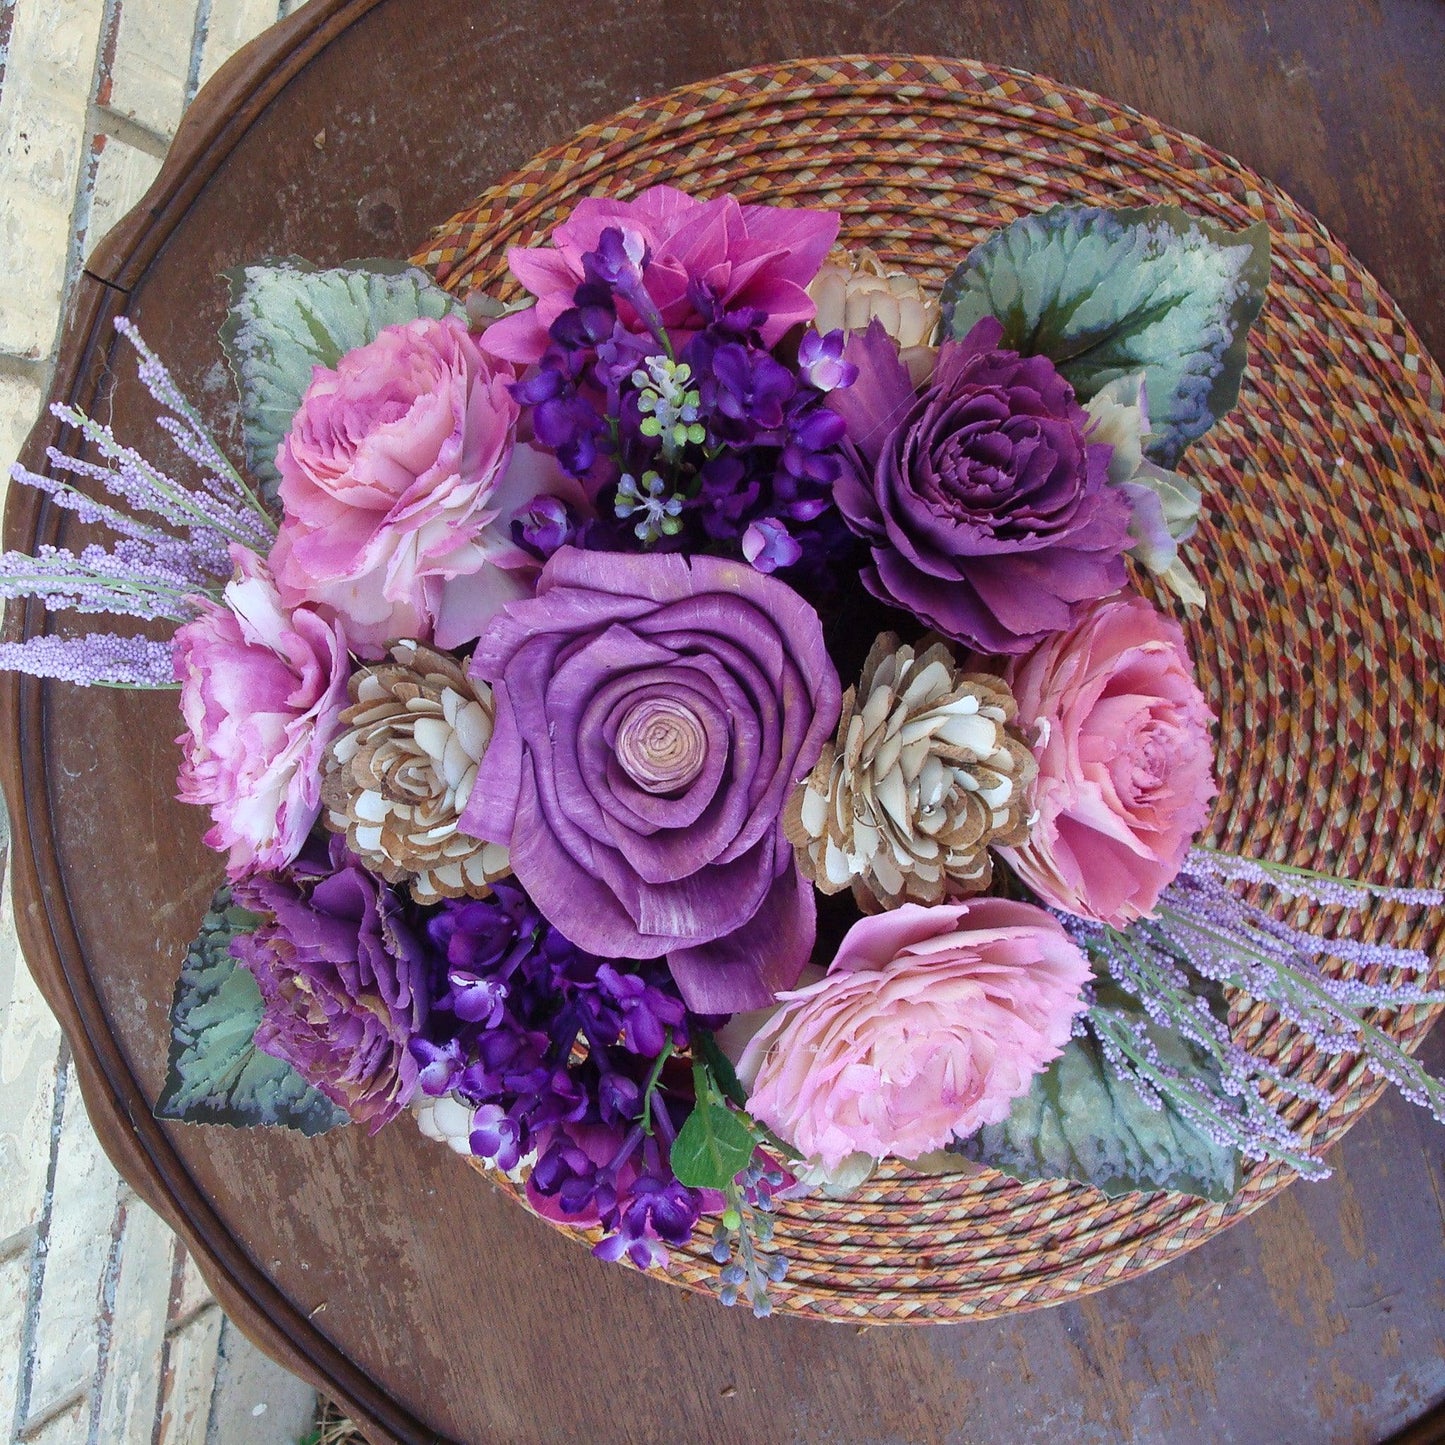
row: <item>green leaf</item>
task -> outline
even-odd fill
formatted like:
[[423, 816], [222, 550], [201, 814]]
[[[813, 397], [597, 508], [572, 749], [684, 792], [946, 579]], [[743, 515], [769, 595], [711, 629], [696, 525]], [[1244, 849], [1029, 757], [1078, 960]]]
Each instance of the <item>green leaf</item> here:
[[745, 1109], [747, 1104], [747, 1094], [738, 1077], [732, 1062], [719, 1046], [714, 1035], [706, 1030], [694, 1028], [692, 1038], [693, 1048], [702, 1058], [719, 1090], [740, 1109]]
[[1234, 233], [1169, 205], [1129, 209], [1063, 206], [1017, 220], [974, 248], [946, 283], [941, 296], [945, 334], [961, 339], [982, 316], [993, 315], [1004, 325], [1004, 344], [1023, 353], [1048, 355], [1084, 401], [1117, 378], [1145, 371], [1153, 436], [1147, 451], [1153, 459], [1172, 469], [1188, 442], [1200, 436], [1235, 404], [1246, 359], [1248, 330], [1262, 307], [1269, 274], [1269, 233], [1264, 221]]
[[223, 885], [215, 894], [198, 936], [187, 952], [172, 1004], [172, 1037], [167, 1076], [155, 1113], [158, 1118], [238, 1126], [262, 1124], [281, 1125], [312, 1136], [349, 1121], [346, 1113], [309, 1085], [291, 1065], [257, 1050], [253, 1038], [263, 1012], [261, 993], [250, 972], [229, 955], [230, 939], [255, 928], [260, 919], [232, 903], [229, 888]]
[[725, 1190], [751, 1160], [755, 1146], [753, 1135], [741, 1117], [731, 1109], [709, 1087], [705, 1068], [700, 1064], [694, 1066], [697, 1096], [696, 1106], [678, 1132], [671, 1149], [671, 1165], [676, 1178], [687, 1187]]
[[219, 337], [240, 389], [247, 465], [268, 499], [274, 501], [279, 478], [275, 463], [276, 450], [288, 431], [316, 365], [334, 367], [343, 354], [373, 340], [384, 327], [425, 317], [464, 314], [463, 307], [419, 269], [395, 261], [367, 260], [323, 271], [294, 256], [282, 261], [239, 267], [225, 273], [231, 287], [230, 312]]
[[[1236, 1150], [1215, 1143], [1168, 1104], [1156, 1112], [1107, 1064], [1095, 1039], [1090, 1035], [1072, 1040], [1045, 1073], [1036, 1078], [1030, 1092], [1014, 1102], [1009, 1118], [951, 1146], [966, 1157], [1021, 1180], [1066, 1178], [1093, 1185], [1110, 1197], [1125, 1193], [1170, 1190], [1225, 1202], [1240, 1186], [1240, 1160]], [[1201, 1052], [1175, 1033], [1151, 1024], [1149, 1033], [1165, 1062], [1184, 1072], [1206, 1070]], [[1107, 1006], [1138, 1014], [1138, 1007], [1115, 988], [1099, 986]]]

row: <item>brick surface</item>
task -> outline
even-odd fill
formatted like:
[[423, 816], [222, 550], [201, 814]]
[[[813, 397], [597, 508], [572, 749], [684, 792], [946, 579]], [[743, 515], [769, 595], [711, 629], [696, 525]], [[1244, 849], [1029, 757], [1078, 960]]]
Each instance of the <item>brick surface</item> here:
[[[45, 396], [45, 387], [42, 377], [22, 375], [7, 376], [0, 373], [0, 498], [4, 495], [6, 479], [33, 422], [40, 412]], [[0, 925], [0, 953], [5, 949], [4, 938], [9, 935], [8, 925]], [[4, 1067], [4, 1049], [0, 1047], [0, 1072]], [[0, 977], [0, 1000], [6, 996], [3, 981]], [[4, 1079], [0, 1076], [0, 1091], [4, 1090]], [[4, 963], [0, 961], [0, 974], [4, 974]]]
[[204, 38], [199, 79], [203, 85], [216, 70], [251, 38], [278, 18], [277, 0], [212, 0]]
[[[23, 1249], [0, 1261], [0, 1343], [22, 1340], [23, 1336], [31, 1260], [30, 1249]], [[15, 1418], [22, 1379], [22, 1351], [16, 1348], [0, 1348], [0, 1431], [8, 1439]]]
[[[22, 962], [14, 935], [8, 889], [0, 906], [0, 1180], [0, 1250], [13, 1235], [36, 1226], [41, 1213], [49, 1164], [57, 1062], [60, 1051], [60, 1031]], [[7, 1338], [0, 1329], [0, 1344]]]
[[196, 24], [196, 7], [171, 0], [124, 0], [119, 16], [107, 90], [102, 93], [110, 110], [164, 138], [172, 136], [187, 102]]
[[219, 1343], [217, 1376], [208, 1421], [206, 1445], [234, 1445], [238, 1442], [249, 1442], [253, 1445], [292, 1445], [309, 1430], [316, 1408], [315, 1392], [275, 1367], [228, 1320], [223, 1324]]
[[69, 240], [82, 160], [88, 144], [88, 112], [104, 7], [103, 0], [22, 0], [15, 9], [0, 108], [0, 239], [0, 353], [43, 359], [52, 351], [69, 262]]
[[223, 1316], [218, 1307], [212, 1306], [181, 1328], [170, 1340], [165, 1365], [161, 1411], [154, 1445], [206, 1445], [206, 1440]]
[[60, 1077], [65, 1103], [57, 1143], [52, 1206], [41, 1221], [43, 1264], [39, 1308], [35, 1315], [34, 1360], [25, 1418], [29, 1422], [49, 1415], [75, 1394], [87, 1395], [99, 1362], [98, 1320], [103, 1279], [111, 1250], [111, 1235], [118, 1205], [119, 1179], [100, 1147], [85, 1116], [79, 1090], [67, 1073]]
[[111, 229], [139, 202], [159, 169], [161, 162], [159, 158], [114, 137], [100, 136], [96, 138], [100, 148], [94, 159], [94, 179], [82, 249], [87, 257]]
[[151, 1445], [160, 1393], [162, 1353], [167, 1329], [171, 1271], [177, 1243], [168, 1227], [151, 1211], [133, 1199], [124, 1207], [118, 1277], [95, 1400], [99, 1442], [109, 1445]]

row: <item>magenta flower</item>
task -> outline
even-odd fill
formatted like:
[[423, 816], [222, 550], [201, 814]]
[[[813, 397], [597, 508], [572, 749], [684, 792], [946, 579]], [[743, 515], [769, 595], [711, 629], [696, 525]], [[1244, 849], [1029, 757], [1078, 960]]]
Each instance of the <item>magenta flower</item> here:
[[198, 618], [177, 630], [173, 639], [174, 674], [181, 685], [180, 708], [188, 730], [176, 740], [185, 750], [178, 778], [178, 799], [210, 808], [213, 824], [204, 841], [228, 855], [227, 873], [233, 880], [256, 870], [281, 868], [297, 856], [320, 811], [322, 758], [346, 701], [350, 662], [344, 630], [309, 607], [284, 608], [264, 562], [243, 548], [231, 548], [237, 574], [224, 591], [225, 606], [205, 603]]
[[749, 1042], [738, 1063], [752, 1115], [831, 1173], [854, 1154], [912, 1160], [1006, 1117], [1012, 1103], [1066, 1044], [1092, 970], [1082, 952], [1050, 915], [1030, 904], [989, 898], [924, 908], [913, 904], [858, 921], [845, 937], [826, 977], [809, 987], [782, 996], [782, 1007]]
[[807, 773], [837, 720], [841, 692], [816, 613], [794, 591], [742, 563], [709, 557], [592, 553], [566, 548], [544, 567], [534, 599], [510, 605], [488, 627], [473, 658], [473, 673], [492, 682], [497, 706], [496, 728], [461, 823], [474, 836], [510, 843], [514, 875], [552, 924], [577, 946], [602, 957], [643, 959], [666, 955], [685, 1002], [697, 1012], [720, 1013], [761, 1006], [794, 981], [812, 949], [816, 924], [812, 889], [800, 879], [780, 824], [784, 803], [796, 780]]
[[[605, 230], [621, 231], [619, 247], [635, 266], [639, 239], [648, 258], [640, 274], [647, 296], [674, 339], [703, 326], [693, 298], [693, 287], [700, 287], [727, 309], [756, 308], [766, 315], [761, 331], [765, 345], [774, 345], [793, 325], [811, 320], [816, 310], [805, 290], [818, 272], [836, 236], [839, 218], [831, 213], [739, 203], [730, 195], [704, 202], [668, 185], [646, 188], [632, 200], [586, 198], [551, 232], [551, 246], [509, 249], [508, 258], [513, 274], [538, 299], [536, 306], [495, 322], [483, 335], [481, 346], [495, 355], [523, 364], [538, 361], [547, 345], [549, 326], [574, 305], [574, 293], [584, 279], [583, 255], [597, 250]], [[648, 330], [637, 311], [622, 303], [622, 319], [638, 331]]]
[[861, 578], [872, 594], [913, 614], [946, 635], [991, 653], [1016, 653], [1072, 623], [1084, 603], [1119, 591], [1127, 581], [1123, 555], [1129, 544], [1129, 503], [1108, 484], [1109, 447], [1086, 442], [1088, 417], [1050, 359], [999, 349], [1001, 325], [984, 317], [962, 341], [944, 343], [930, 381], [916, 394], [894, 343], [876, 320], [865, 334], [850, 336], [844, 354], [860, 371], [853, 386], [830, 394], [827, 404], [846, 421], [852, 459], [835, 486], [835, 499], [850, 528], [870, 544], [872, 563]]

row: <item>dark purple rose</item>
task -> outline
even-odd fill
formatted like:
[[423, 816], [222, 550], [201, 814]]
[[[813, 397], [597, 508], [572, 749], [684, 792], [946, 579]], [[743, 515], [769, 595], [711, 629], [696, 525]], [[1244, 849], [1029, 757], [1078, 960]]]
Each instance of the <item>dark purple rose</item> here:
[[421, 941], [408, 927], [401, 898], [350, 854], [339, 836], [326, 843], [314, 837], [286, 873], [255, 875], [232, 886], [234, 902], [266, 919], [254, 933], [236, 937], [231, 952], [255, 975], [266, 1009], [255, 1037], [258, 1048], [291, 1064], [314, 1086], [374, 1132], [405, 1108], [416, 1088], [419, 1068], [407, 1045], [427, 1026], [432, 969]]
[[905, 609], [947, 635], [985, 652], [1015, 654], [1073, 623], [1083, 603], [1119, 592], [1127, 578], [1122, 554], [1130, 544], [1128, 502], [1108, 484], [1109, 446], [1086, 443], [1087, 415], [1050, 360], [997, 348], [1003, 330], [995, 318], [983, 318], [962, 341], [944, 343], [932, 378], [916, 396], [896, 347], [878, 322], [850, 338], [844, 356], [860, 370], [853, 386], [830, 394], [827, 404], [847, 422], [850, 461], [835, 485], [835, 498], [850, 528], [871, 544], [872, 564], [861, 573], [866, 587], [882, 600]]
[[583, 552], [569, 547], [556, 554], [542, 572], [536, 597], [511, 606], [491, 624], [473, 656], [472, 672], [494, 684], [497, 723], [461, 824], [473, 836], [509, 842], [514, 875], [551, 923], [578, 946], [602, 957], [667, 957], [684, 1002], [696, 1012], [725, 1013], [762, 1006], [795, 980], [814, 943], [813, 891], [800, 880], [779, 821], [788, 793], [814, 763], [839, 714], [840, 689], [816, 613], [789, 587], [741, 563], [717, 558]]

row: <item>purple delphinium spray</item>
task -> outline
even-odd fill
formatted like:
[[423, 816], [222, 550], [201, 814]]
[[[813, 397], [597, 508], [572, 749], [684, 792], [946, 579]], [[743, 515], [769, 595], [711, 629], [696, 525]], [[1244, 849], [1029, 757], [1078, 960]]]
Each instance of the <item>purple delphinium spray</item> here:
[[[1213, 1012], [1198, 980], [1229, 986], [1267, 1003], [1321, 1054], [1362, 1053], [1372, 1070], [1445, 1123], [1445, 1088], [1367, 1017], [1367, 1010], [1445, 1003], [1445, 990], [1430, 989], [1412, 977], [1431, 968], [1428, 956], [1418, 951], [1325, 936], [1290, 926], [1237, 894], [1232, 883], [1271, 888], [1285, 897], [1304, 897], [1322, 906], [1352, 909], [1375, 897], [1408, 905], [1440, 906], [1445, 894], [1421, 888], [1378, 888], [1195, 848], [1151, 917], [1119, 931], [1058, 912], [1056, 916], [1110, 978], [1142, 1004], [1146, 1019], [1178, 1032], [1214, 1061], [1220, 1080], [1216, 1091], [1200, 1075], [1184, 1076], [1160, 1057], [1140, 1020], [1095, 1004], [1086, 1021], [1116, 1071], [1133, 1083], [1147, 1103], [1170, 1103], [1218, 1143], [1238, 1149], [1247, 1159], [1283, 1161], [1310, 1179], [1330, 1172], [1312, 1151], [1310, 1138], [1283, 1117], [1291, 1098], [1323, 1106], [1332, 1100], [1329, 1092], [1293, 1076], [1232, 1038], [1227, 1023]], [[1390, 977], [1372, 980], [1359, 976], [1366, 969], [1388, 969]], [[1320, 960], [1337, 959], [1345, 971], [1325, 972]]]
[[514, 531], [518, 541], [545, 557], [566, 543], [606, 550], [648, 549], [741, 556], [760, 571], [786, 571], [800, 585], [827, 585], [853, 541], [831, 499], [840, 472], [845, 423], [824, 405], [828, 393], [851, 384], [857, 369], [842, 359], [843, 337], [804, 335], [795, 367], [781, 359], [762, 341], [770, 318], [755, 307], [728, 308], [699, 276], [690, 279], [689, 316], [699, 322], [676, 346], [641, 281], [649, 258], [638, 235], [608, 227], [583, 259], [584, 279], [548, 330], [548, 345], [536, 368], [513, 388], [518, 400], [531, 407], [535, 438], [598, 498], [600, 518], [583, 529], [558, 516], [525, 518]]
[[[13, 479], [49, 494], [54, 504], [75, 514], [81, 523], [106, 525], [117, 539], [109, 549], [93, 544], [78, 552], [43, 545], [33, 554], [10, 552], [0, 556], [0, 598], [35, 597], [47, 608], [180, 623], [195, 615], [197, 597], [218, 595], [231, 574], [230, 544], [265, 553], [276, 528], [258, 497], [224, 455], [174, 381], [125, 317], [115, 326], [140, 355], [139, 376], [162, 412], [158, 422], [198, 470], [198, 485], [181, 484], [116, 439], [111, 430], [67, 406], [52, 407], [55, 416], [79, 430], [100, 460], [72, 457], [53, 447], [47, 455], [56, 476], [45, 476], [14, 467]], [[79, 683], [148, 687], [173, 685], [167, 644], [141, 638], [99, 633], [71, 639], [45, 635], [0, 645], [0, 667]], [[66, 477], [97, 483], [118, 505], [89, 496]]]
[[686, 1244], [704, 1205], [704, 1195], [677, 1182], [668, 1160], [680, 1119], [662, 1076], [667, 1057], [689, 1043], [689, 1018], [663, 962], [623, 964], [582, 953], [547, 922], [519, 886], [501, 879], [489, 899], [445, 901], [429, 913], [425, 930], [443, 976], [426, 1032], [411, 1043], [423, 1092], [433, 1097], [451, 1094], [473, 1109], [471, 1151], [504, 1171], [535, 1155], [527, 1192], [540, 1213], [566, 1222], [601, 1224], [607, 1235], [593, 1252], [606, 1259], [628, 1258], [641, 1269], [667, 1262], [667, 1247]]

